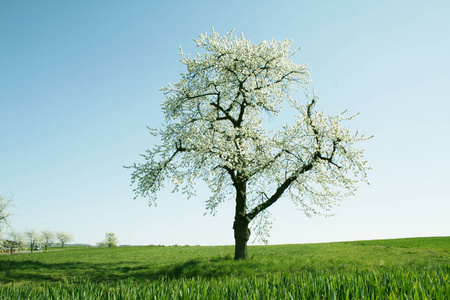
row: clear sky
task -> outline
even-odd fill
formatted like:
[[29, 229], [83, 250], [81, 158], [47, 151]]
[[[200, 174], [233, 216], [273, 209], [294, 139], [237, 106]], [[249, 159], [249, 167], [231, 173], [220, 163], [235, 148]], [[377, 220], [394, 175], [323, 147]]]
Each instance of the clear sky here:
[[184, 66], [179, 61], [179, 45], [187, 53], [197, 53], [192, 39], [214, 28], [222, 35], [234, 28], [255, 43], [272, 38], [294, 40], [294, 48], [303, 47], [294, 61], [310, 65], [314, 90], [320, 95], [321, 108], [333, 114], [348, 109], [351, 113], [362, 112], [349, 126], [375, 138], [359, 146], [366, 149], [366, 157], [373, 169], [369, 174], [370, 185], [360, 184], [356, 195], [346, 199], [333, 210], [336, 216], [308, 218], [286, 199], [278, 201], [271, 210], [275, 219], [269, 240], [270, 244], [321, 242], [366, 239], [450, 235], [450, 55], [450, 2], [446, 1], [182, 1], [20, 1], [0, 0], [0, 192], [6, 195], [14, 194], [15, 204], [11, 221], [13, 228], [19, 231], [47, 229], [72, 233], [76, 242], [94, 244], [104, 239], [105, 232], [115, 232], [121, 244], [209, 245], [233, 244], [233, 203], [225, 203], [215, 217], [204, 214], [204, 204], [209, 192], [201, 184], [197, 197], [188, 200], [183, 194], [172, 194], [169, 189], [161, 191], [157, 207], [148, 207], [146, 199], [135, 199], [130, 184], [131, 170], [121, 167], [142, 161], [139, 155], [158, 141], [149, 135], [146, 126], [159, 127], [163, 120], [160, 104], [165, 99], [159, 88], [178, 81]]

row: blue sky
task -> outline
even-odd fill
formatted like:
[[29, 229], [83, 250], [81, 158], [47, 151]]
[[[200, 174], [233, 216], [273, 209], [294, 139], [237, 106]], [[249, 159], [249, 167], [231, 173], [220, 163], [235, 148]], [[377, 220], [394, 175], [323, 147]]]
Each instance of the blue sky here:
[[360, 146], [366, 149], [366, 157], [373, 169], [369, 174], [370, 185], [361, 184], [356, 195], [346, 199], [332, 211], [337, 215], [330, 218], [316, 217], [309, 220], [286, 199], [275, 204], [271, 211], [275, 219], [269, 240], [270, 244], [318, 242], [422, 236], [450, 235], [450, 157], [450, 117], [450, 20], [448, 16], [450, 5], [447, 1], [401, 1], [248, 1], [0, 1], [0, 192], [7, 195], [14, 194], [15, 205], [11, 222], [14, 229], [67, 231], [75, 235], [75, 242], [94, 244], [104, 239], [105, 232], [115, 232], [121, 244], [181, 244], [202, 245], [233, 244], [233, 203], [225, 203], [215, 217], [203, 214], [208, 191], [200, 182], [198, 197], [187, 200], [183, 194], [172, 194], [169, 189], [161, 191], [157, 207], [148, 207], [146, 200], [134, 197], [130, 183], [130, 170], [121, 167], [141, 161], [139, 155], [159, 141], [149, 135], [146, 126], [159, 127], [163, 120], [160, 104], [165, 98], [158, 88], [177, 82], [184, 66], [179, 62], [179, 45], [187, 54], [198, 52], [191, 39], [214, 28], [222, 35], [234, 28], [255, 43], [272, 38], [294, 40], [294, 48], [303, 47], [294, 60], [310, 66], [314, 89], [320, 97], [320, 108], [334, 114], [348, 108], [351, 113], [362, 113], [348, 125], [354, 129], [376, 137]]

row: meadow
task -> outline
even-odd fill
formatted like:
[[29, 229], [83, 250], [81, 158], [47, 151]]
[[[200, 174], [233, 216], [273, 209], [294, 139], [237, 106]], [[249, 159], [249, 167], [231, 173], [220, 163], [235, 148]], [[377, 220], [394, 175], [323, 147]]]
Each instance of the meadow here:
[[313, 244], [259, 246], [250, 246], [248, 261], [233, 261], [233, 246], [163, 246], [72, 249], [37, 253], [0, 256], [0, 299], [450, 299], [450, 237], [436, 237]]

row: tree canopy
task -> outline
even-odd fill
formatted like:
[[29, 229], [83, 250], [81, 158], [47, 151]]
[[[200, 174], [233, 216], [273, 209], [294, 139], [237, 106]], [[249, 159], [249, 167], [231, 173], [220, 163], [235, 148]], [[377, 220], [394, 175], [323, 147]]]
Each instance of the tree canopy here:
[[[293, 41], [263, 41], [259, 44], [253, 44], [242, 35], [239, 39], [231, 33], [221, 36], [213, 30], [212, 35], [202, 35], [193, 41], [204, 51], [193, 58], [184, 54], [181, 48], [182, 62], [188, 71], [181, 73], [180, 82], [161, 89], [167, 97], [162, 106], [166, 121], [160, 129], [150, 129], [153, 135], [160, 137], [162, 143], [143, 153], [145, 163], [133, 164], [132, 182], [137, 185], [134, 190], [137, 196], [148, 197], [150, 205], [155, 202], [159, 191], [170, 178], [176, 191], [180, 190], [190, 197], [195, 195], [195, 184], [198, 179], [207, 183], [212, 194], [206, 201], [206, 208], [213, 213], [221, 202], [234, 199], [236, 203], [234, 227], [236, 243], [236, 259], [246, 258], [246, 243], [250, 235], [248, 225], [258, 216], [263, 216], [265, 210], [281, 198], [290, 198], [307, 216], [325, 213], [342, 198], [354, 193], [357, 181], [366, 180], [366, 163], [363, 159], [363, 150], [356, 148], [353, 144], [366, 140], [365, 136], [351, 131], [342, 124], [353, 117], [345, 114], [331, 115], [315, 110], [318, 98], [313, 91], [309, 91], [310, 76], [307, 65], [293, 63], [292, 58], [298, 51], [289, 50]], [[283, 107], [288, 105], [295, 113], [295, 121], [275, 129], [264, 127], [264, 117], [277, 118]], [[306, 91], [306, 100], [304, 105], [296, 96], [300, 90]]]

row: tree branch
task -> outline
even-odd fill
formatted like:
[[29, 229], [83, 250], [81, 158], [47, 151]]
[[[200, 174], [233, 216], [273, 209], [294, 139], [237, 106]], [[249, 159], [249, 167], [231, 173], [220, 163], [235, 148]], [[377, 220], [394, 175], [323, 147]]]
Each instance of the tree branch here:
[[293, 74], [298, 74], [301, 72], [295, 71], [290, 71], [282, 76], [279, 80], [274, 81], [263, 86], [259, 86], [254, 89], [255, 91], [258, 90], [266, 88], [274, 84], [280, 83], [281, 82], [290, 75]]
[[219, 166], [221, 167], [227, 171], [230, 176], [232, 180], [234, 185], [236, 186], [238, 184], [237, 179], [237, 177], [235, 173], [235, 170], [232, 169], [226, 166]]
[[249, 179], [257, 173], [265, 169], [273, 163], [282, 155], [285, 150], [281, 150], [281, 151], [265, 164], [260, 167], [255, 169], [246, 176], [247, 181]]
[[247, 214], [246, 217], [249, 221], [253, 220], [260, 212], [266, 209], [276, 202], [282, 195], [287, 188], [302, 174], [312, 169], [313, 165], [313, 161], [318, 157], [316, 152], [314, 156], [312, 161], [308, 164], [303, 166], [296, 171], [289, 177], [279, 186], [274, 194], [264, 202], [255, 207], [252, 211]]
[[339, 169], [341, 169], [341, 166], [340, 166], [333, 161], [333, 159], [337, 146], [337, 145], [341, 140], [339, 138], [335, 141], [333, 141], [333, 148], [331, 153], [329, 157], [325, 157], [323, 156], [319, 153], [317, 154], [319, 159], [325, 160], [326, 161], [331, 164], [335, 166]]
[[237, 122], [230, 114], [230, 113], [217, 103], [211, 102], [210, 101], [210, 105], [214, 106], [216, 108], [225, 115], [221, 117], [219, 117], [215, 120], [229, 120], [235, 127], [237, 123]]

